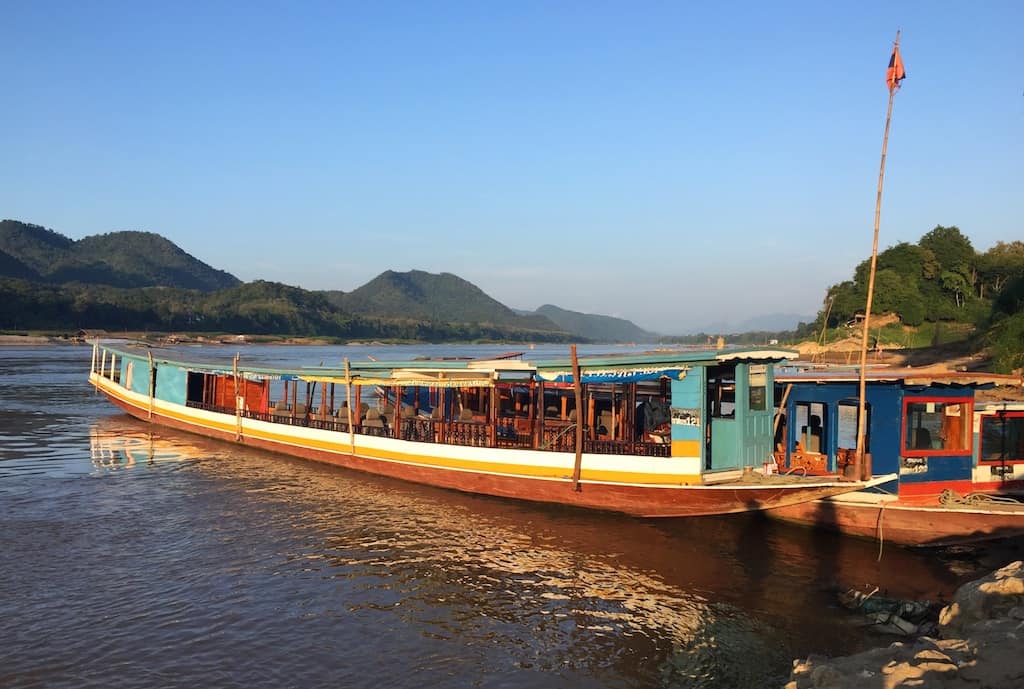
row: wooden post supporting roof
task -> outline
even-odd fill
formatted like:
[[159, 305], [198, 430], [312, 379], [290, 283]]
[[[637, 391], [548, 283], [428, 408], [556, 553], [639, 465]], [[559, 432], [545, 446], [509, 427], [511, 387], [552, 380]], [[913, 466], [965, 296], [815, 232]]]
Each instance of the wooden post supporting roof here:
[[154, 401], [155, 375], [155, 366], [153, 356], [151, 350], [148, 353], [149, 372], [148, 381], [148, 394], [149, 398], [148, 403], [148, 418], [152, 418], [153, 413]]
[[574, 343], [570, 348], [576, 405], [575, 450], [575, 459], [573, 475], [574, 490], [579, 491], [580, 487], [581, 467], [583, 444], [582, 401], [582, 386], [576, 346]]
[[353, 407], [352, 384], [350, 370], [350, 365], [348, 357], [344, 357], [344, 368], [346, 391], [346, 406], [347, 420], [350, 438], [350, 452], [354, 458], [355, 452], [354, 440], [355, 430], [353, 420]]
[[234, 395], [233, 400], [235, 409], [236, 423], [236, 441], [241, 440], [242, 434], [242, 421], [241, 412], [242, 406], [239, 399], [238, 376], [239, 378], [239, 353], [236, 353], [233, 360], [233, 375]]

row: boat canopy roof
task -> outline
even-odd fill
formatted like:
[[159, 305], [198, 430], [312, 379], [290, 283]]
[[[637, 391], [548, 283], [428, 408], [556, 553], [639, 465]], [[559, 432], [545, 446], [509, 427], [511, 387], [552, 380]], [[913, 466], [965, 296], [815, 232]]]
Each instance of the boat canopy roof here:
[[[1022, 380], [1017, 376], [979, 372], [930, 371], [908, 368], [878, 368], [865, 370], [865, 381], [871, 383], [898, 383], [908, 386], [933, 386], [975, 388], [986, 388], [995, 386], [1020, 385]], [[816, 383], [820, 384], [858, 382], [860, 377], [859, 366], [847, 367], [800, 369], [781, 366], [776, 369], [774, 378], [776, 383], [786, 384], [805, 383]]]
[[[347, 367], [329, 366], [278, 368], [252, 366], [243, 361], [238, 364], [238, 375], [251, 379], [275, 379], [361, 385], [414, 385], [428, 387], [489, 387], [499, 383], [524, 383], [532, 381], [573, 383], [571, 357], [532, 362], [514, 359], [465, 360], [431, 359], [396, 361], [371, 361], [349, 362]], [[777, 348], [735, 348], [731, 349], [672, 349], [633, 354], [615, 354], [579, 357], [578, 362], [583, 383], [621, 383], [679, 377], [694, 366], [710, 366], [728, 362], [775, 363], [796, 357], [798, 352]], [[235, 371], [234, 364], [179, 361], [153, 356], [156, 365], [172, 365], [192, 371], [231, 376]], [[127, 351], [103, 347], [119, 355], [146, 359], [150, 351]]]

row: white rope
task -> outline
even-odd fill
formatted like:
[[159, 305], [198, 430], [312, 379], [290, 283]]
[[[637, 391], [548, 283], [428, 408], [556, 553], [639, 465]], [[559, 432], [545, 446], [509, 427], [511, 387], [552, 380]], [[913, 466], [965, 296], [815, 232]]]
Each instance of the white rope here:
[[977, 492], [972, 492], [962, 496], [950, 489], [945, 489], [940, 493], [939, 500], [940, 504], [947, 507], [964, 507], [983, 506], [995, 504], [1016, 505], [1024, 507], [1024, 504], [1012, 497], [1008, 496], [1000, 496]]

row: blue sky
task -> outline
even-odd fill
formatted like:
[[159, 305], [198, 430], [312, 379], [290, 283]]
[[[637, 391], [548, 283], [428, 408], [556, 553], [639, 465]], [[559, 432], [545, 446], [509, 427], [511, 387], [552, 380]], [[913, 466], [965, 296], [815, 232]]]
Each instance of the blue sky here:
[[885, 69], [897, 28], [908, 76], [896, 97], [885, 179], [880, 245], [915, 240], [938, 224], [958, 225], [980, 251], [1024, 235], [1024, 2], [898, 2], [664, 2], [26, 2], [0, 0], [0, 86], [6, 102], [0, 110], [0, 216], [40, 224], [74, 238], [120, 229], [158, 232], [202, 260], [246, 280], [269, 279], [313, 289], [353, 290], [387, 269], [456, 273], [508, 306], [533, 309], [543, 304], [627, 318], [658, 333], [685, 333], [772, 313], [815, 314], [829, 285], [844, 280], [869, 253], [886, 102]]

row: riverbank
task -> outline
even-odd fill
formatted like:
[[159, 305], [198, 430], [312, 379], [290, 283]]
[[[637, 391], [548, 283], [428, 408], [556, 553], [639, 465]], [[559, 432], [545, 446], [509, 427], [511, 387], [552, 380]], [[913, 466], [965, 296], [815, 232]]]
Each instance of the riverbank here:
[[1021, 652], [1021, 638], [1024, 634], [1024, 561], [1015, 561], [977, 580], [966, 583], [957, 590], [953, 602], [940, 611], [936, 638], [926, 636], [842, 658], [811, 657], [796, 661], [785, 689], [890, 689], [898, 687], [924, 686], [945, 689], [962, 689], [982, 687], [989, 689], [1016, 689], [1024, 684], [1024, 656]]
[[0, 346], [35, 346], [53, 344], [72, 344], [69, 340], [57, 337], [26, 335], [0, 335]]

